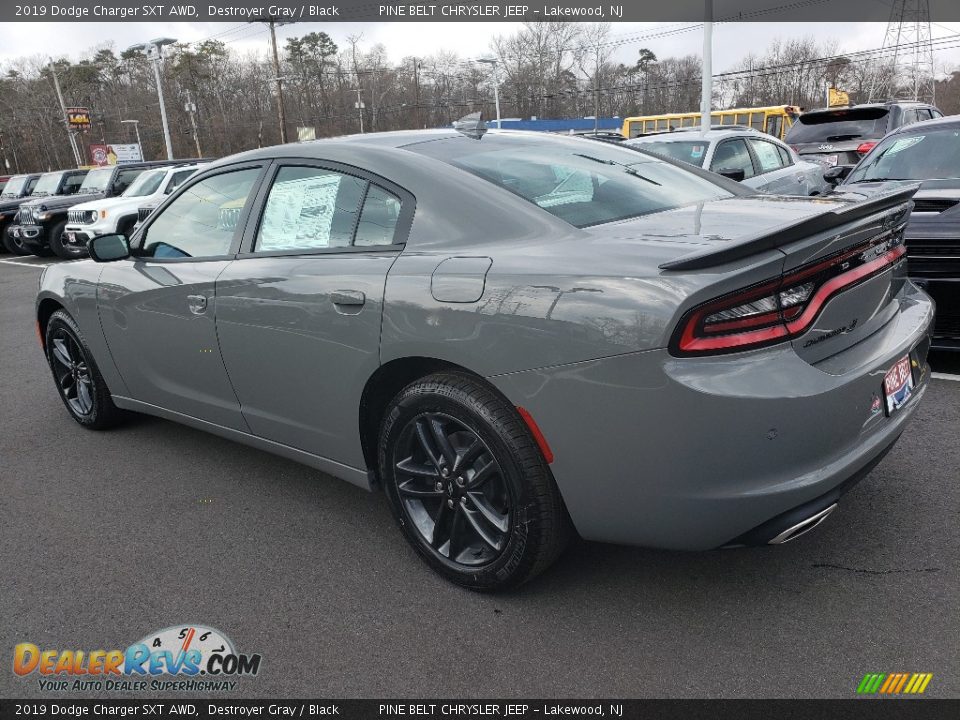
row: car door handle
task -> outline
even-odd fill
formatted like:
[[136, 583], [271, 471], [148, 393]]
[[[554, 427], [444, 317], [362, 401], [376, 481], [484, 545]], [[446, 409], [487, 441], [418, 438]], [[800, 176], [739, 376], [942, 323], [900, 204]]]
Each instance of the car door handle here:
[[362, 291], [344, 290], [339, 290], [331, 293], [330, 298], [332, 303], [339, 306], [362, 306], [365, 302], [365, 295]]
[[203, 295], [188, 295], [187, 297], [189, 310], [194, 314], [199, 315], [204, 313], [207, 308], [207, 298]]

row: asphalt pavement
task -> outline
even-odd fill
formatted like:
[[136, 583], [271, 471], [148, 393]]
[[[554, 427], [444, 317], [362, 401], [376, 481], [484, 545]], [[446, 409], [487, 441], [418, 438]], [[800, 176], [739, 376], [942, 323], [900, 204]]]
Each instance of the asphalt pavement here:
[[[44, 696], [34, 675], [20, 679], [11, 670], [14, 644], [31, 641], [44, 649], [120, 649], [161, 628], [196, 622], [223, 631], [242, 652], [262, 654], [260, 675], [242, 679], [229, 697], [852, 697], [865, 672], [933, 672], [926, 696], [960, 697], [960, 381], [934, 379], [921, 407], [893, 453], [843, 499], [839, 508], [820, 528], [795, 542], [776, 548], [677, 553], [576, 542], [550, 571], [514, 594], [485, 596], [456, 588], [433, 574], [403, 541], [380, 494], [370, 494], [305, 467], [171, 422], [139, 416], [110, 433], [89, 432], [71, 421], [58, 398], [34, 333], [33, 306], [41, 259], [20, 260], [0, 254], [0, 657], [0, 697]], [[960, 373], [956, 356], [934, 357], [934, 371]]]

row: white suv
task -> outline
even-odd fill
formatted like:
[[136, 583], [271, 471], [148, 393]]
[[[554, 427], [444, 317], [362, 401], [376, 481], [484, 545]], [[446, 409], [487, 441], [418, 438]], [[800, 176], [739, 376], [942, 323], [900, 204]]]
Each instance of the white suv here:
[[138, 211], [141, 206], [152, 202], [158, 204], [189, 177], [205, 165], [203, 164], [186, 165], [163, 167], [147, 170], [140, 174], [120, 196], [95, 200], [73, 206], [68, 212], [67, 224], [64, 230], [64, 244], [85, 247], [88, 241], [95, 237], [114, 233], [129, 234], [138, 220]]

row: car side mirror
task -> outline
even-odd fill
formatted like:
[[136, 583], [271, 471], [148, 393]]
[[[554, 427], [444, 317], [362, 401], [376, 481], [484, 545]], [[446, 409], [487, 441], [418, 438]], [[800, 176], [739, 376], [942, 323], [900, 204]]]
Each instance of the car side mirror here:
[[88, 243], [88, 249], [90, 257], [97, 262], [109, 262], [124, 259], [130, 256], [130, 250], [128, 242], [125, 236], [117, 234], [97, 236]]
[[854, 166], [852, 165], [836, 165], [825, 170], [823, 174], [824, 180], [833, 186], [837, 185], [849, 175]]
[[740, 182], [745, 179], [745, 171], [741, 168], [720, 168], [717, 172], [721, 175], [735, 181]]

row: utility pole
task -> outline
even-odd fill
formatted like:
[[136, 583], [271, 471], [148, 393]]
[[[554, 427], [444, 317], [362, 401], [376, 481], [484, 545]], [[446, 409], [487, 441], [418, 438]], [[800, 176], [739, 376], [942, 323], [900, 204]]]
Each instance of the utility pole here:
[[188, 113], [190, 118], [195, 144], [197, 156], [198, 158], [202, 157], [202, 153], [199, 140], [198, 129], [195, 117], [196, 107], [192, 100], [192, 94], [190, 90], [186, 90], [187, 100], [185, 105], [185, 109]]
[[413, 59], [413, 68], [415, 88], [416, 114], [417, 123], [416, 127], [419, 129], [422, 127], [420, 100], [420, 95], [419, 76], [418, 72], [419, 66], [419, 60], [415, 56]]
[[493, 81], [497, 129], [501, 129], [501, 113], [499, 97], [499, 82], [498, 65], [499, 61], [495, 58], [491, 57], [478, 58], [477, 62], [484, 64], [490, 65], [493, 77]]
[[362, 100], [362, 88], [359, 87], [354, 89], [357, 94], [357, 100], [355, 105], [358, 110], [360, 133], [363, 134], [364, 132], [363, 117], [364, 104]]
[[66, 129], [76, 165], [78, 168], [82, 163], [78, 148], [74, 134], [69, 127], [68, 123], [65, 103], [56, 73], [51, 59], [49, 67], [53, 79], [56, 92], [62, 112], [63, 121]]
[[273, 64], [275, 77], [277, 100], [277, 107], [281, 144], [287, 144], [287, 139], [286, 124], [282, 77], [280, 70], [280, 65], [275, 32], [276, 27], [292, 23], [292, 21], [280, 21], [276, 16], [272, 16], [261, 17], [251, 21], [264, 23], [269, 26], [271, 41]]
[[705, 18], [703, 36], [703, 59], [702, 82], [701, 111], [701, 129], [703, 133], [707, 133], [711, 127], [712, 89], [712, 41], [713, 19], [713, 0], [705, 0]]

